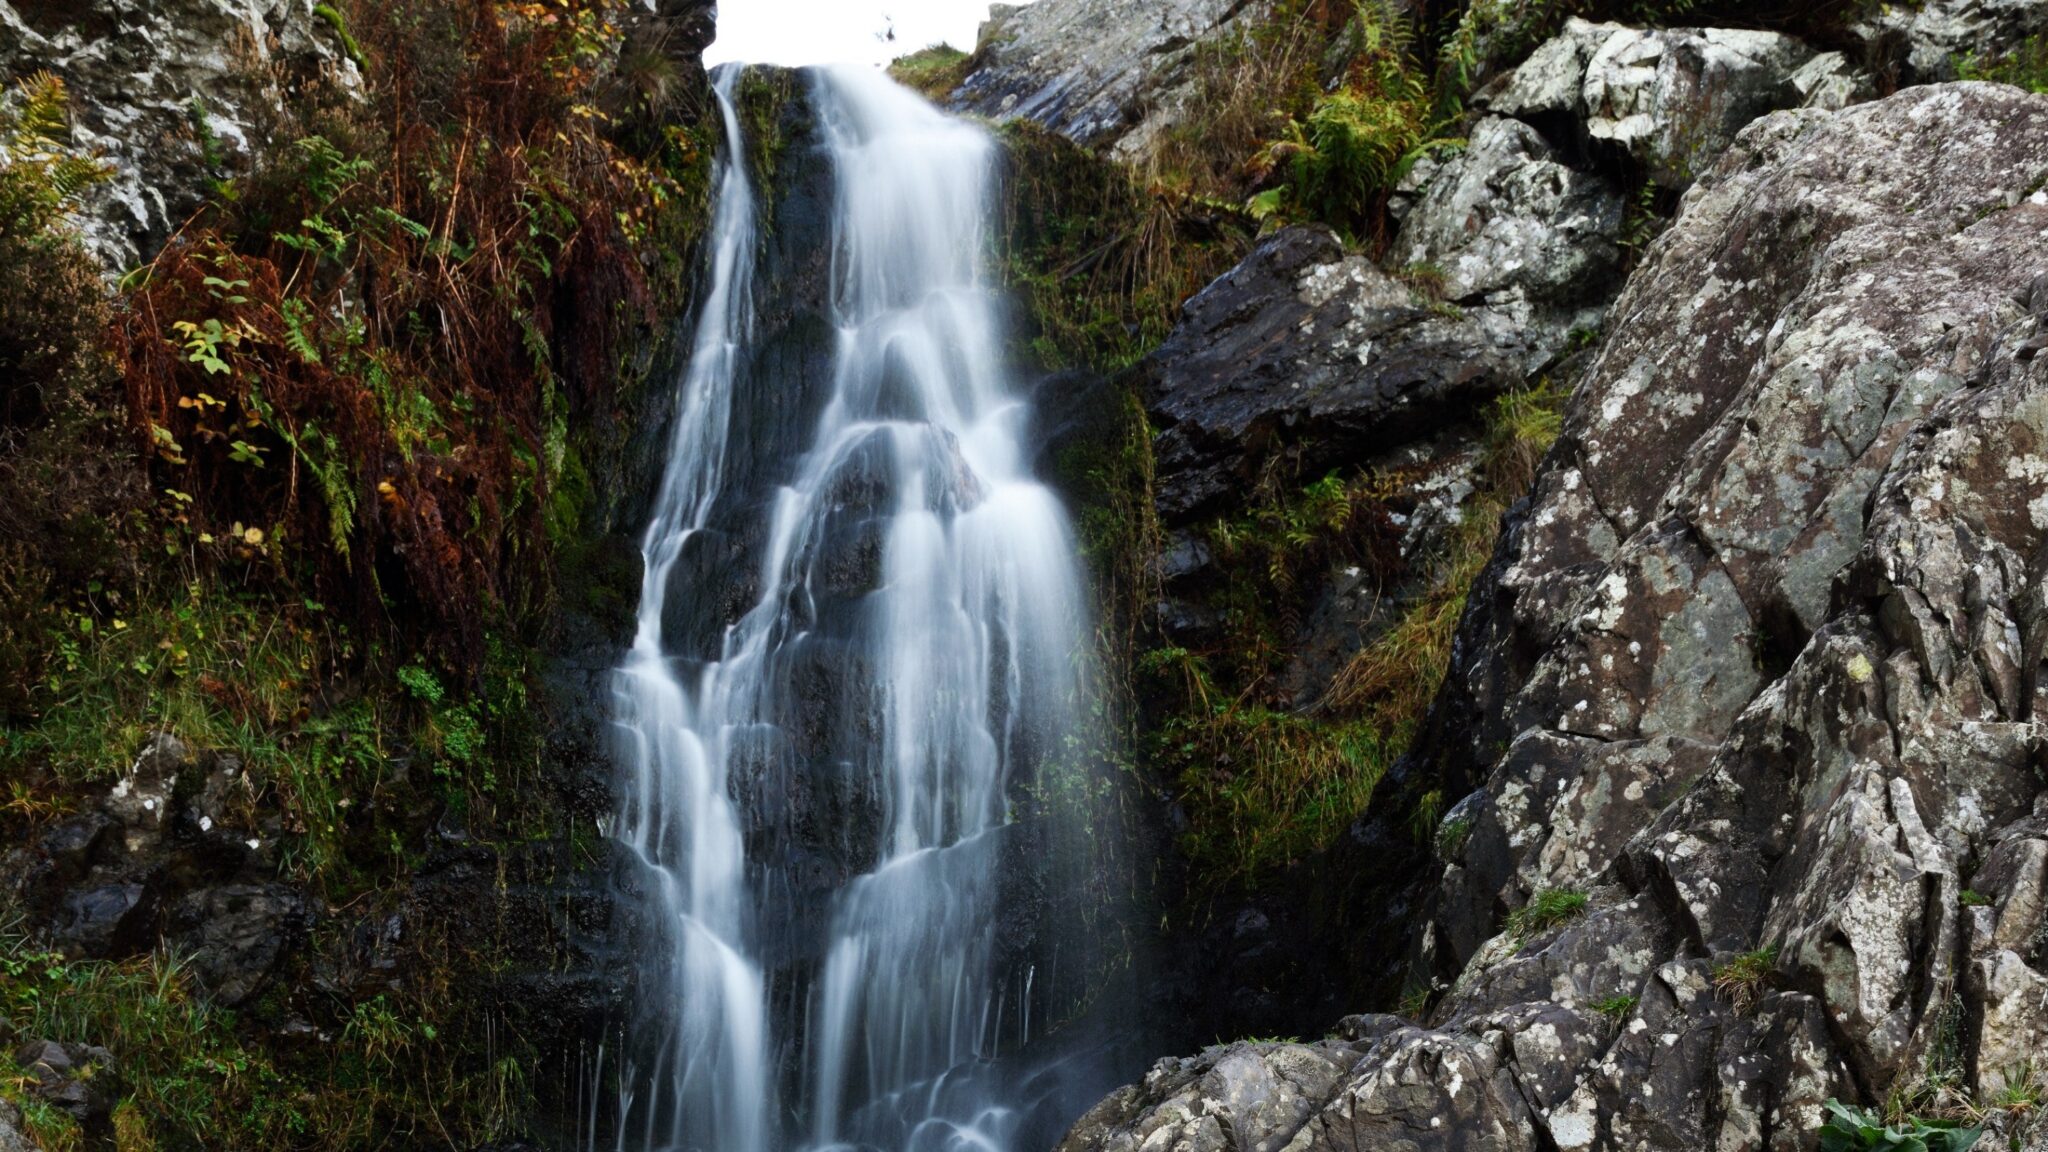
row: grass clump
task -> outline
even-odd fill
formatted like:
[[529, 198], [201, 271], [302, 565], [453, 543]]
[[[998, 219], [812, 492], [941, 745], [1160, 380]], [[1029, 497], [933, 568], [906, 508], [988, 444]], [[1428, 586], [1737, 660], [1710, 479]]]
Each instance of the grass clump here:
[[[29, 1040], [98, 1045], [111, 1051], [124, 1095], [113, 1117], [117, 1148], [291, 1149], [321, 1152], [424, 1142], [481, 1142], [513, 1133], [522, 1122], [525, 1094], [516, 1054], [490, 1062], [463, 1054], [440, 1024], [442, 1009], [429, 999], [383, 995], [359, 1003], [322, 1006], [319, 1023], [332, 1039], [282, 1055], [245, 1042], [239, 1014], [212, 1006], [197, 994], [181, 961], [159, 953], [120, 962], [75, 962], [38, 950], [16, 933], [0, 930], [0, 1046], [10, 1051]], [[80, 1147], [81, 1134], [68, 1116], [22, 1098], [30, 1133], [44, 1149]]]
[[1032, 329], [1028, 334], [1032, 359], [1049, 368], [1086, 368], [1109, 375], [1134, 365], [1162, 342], [1178, 320], [1181, 304], [1240, 260], [1254, 232], [1250, 221], [1230, 207], [1134, 178], [1128, 170], [1025, 121], [1012, 121], [998, 128], [1007, 158], [1005, 279], [1023, 300]]
[[1714, 967], [1711, 974], [1713, 985], [1718, 993], [1727, 997], [1739, 1011], [1746, 1011], [1756, 1003], [1768, 987], [1776, 967], [1778, 949], [1776, 945], [1769, 945], [1758, 949], [1738, 954]]
[[1583, 892], [1570, 889], [1546, 889], [1537, 893], [1523, 906], [1508, 917], [1506, 930], [1515, 939], [1524, 940], [1563, 925], [1585, 914], [1590, 898]]
[[934, 102], [943, 102], [967, 76], [971, 58], [970, 54], [945, 43], [938, 43], [895, 60], [889, 67], [889, 75], [899, 83], [921, 93]]
[[1635, 995], [1616, 995], [1598, 1000], [1590, 1005], [1593, 1010], [1612, 1021], [1619, 1022], [1627, 1020], [1635, 1011], [1641, 999]]

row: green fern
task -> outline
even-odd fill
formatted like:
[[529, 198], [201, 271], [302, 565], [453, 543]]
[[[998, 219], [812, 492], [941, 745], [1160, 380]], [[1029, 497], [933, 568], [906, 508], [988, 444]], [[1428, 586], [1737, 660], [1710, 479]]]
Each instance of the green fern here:
[[73, 153], [68, 93], [62, 80], [45, 70], [18, 81], [13, 111], [0, 114], [0, 175], [6, 178], [5, 196], [0, 198], [8, 215], [30, 230], [74, 208], [82, 194], [108, 178], [112, 168], [97, 156]]

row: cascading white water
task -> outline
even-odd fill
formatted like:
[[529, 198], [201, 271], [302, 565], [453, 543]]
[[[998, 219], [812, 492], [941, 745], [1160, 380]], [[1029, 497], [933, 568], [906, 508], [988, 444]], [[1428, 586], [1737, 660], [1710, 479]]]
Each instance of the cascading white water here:
[[652, 1047], [652, 1067], [628, 1073], [628, 1089], [667, 1095], [636, 1110], [630, 1098], [622, 1102], [622, 1116], [644, 1115], [643, 1131], [619, 1131], [621, 1147], [636, 1139], [646, 1148], [698, 1148], [737, 1152], [764, 1152], [769, 1137], [772, 1078], [764, 977], [754, 952], [742, 833], [728, 790], [726, 671], [713, 666], [688, 686], [678, 676], [663, 642], [669, 579], [689, 537], [703, 529], [718, 497], [727, 454], [736, 365], [753, 328], [752, 290], [758, 241], [756, 211], [733, 93], [739, 72], [723, 71], [715, 88], [728, 142], [710, 240], [712, 267], [662, 484], [643, 544], [644, 572], [635, 641], [615, 679], [616, 713], [631, 773], [618, 830], [655, 888], [648, 896], [669, 950], [665, 963], [647, 966], [648, 994], [680, 1006], [669, 1035]]
[[[744, 1152], [790, 1147], [1002, 1148], [1012, 1125], [1002, 1093], [977, 1087], [973, 1066], [993, 1054], [1005, 1019], [995, 942], [1001, 850], [1015, 781], [1070, 728], [1082, 627], [1074, 548], [1060, 504], [1029, 472], [1028, 413], [1005, 370], [997, 297], [984, 278], [994, 147], [983, 131], [948, 118], [870, 69], [820, 71], [812, 98], [835, 179], [831, 315], [837, 338], [823, 411], [780, 471], [758, 550], [757, 595], [697, 672], [679, 676], [663, 623], [676, 564], [724, 497], [735, 405], [767, 400], [734, 395], [751, 336], [756, 216], [728, 69], [717, 82], [729, 140], [713, 234], [713, 269], [664, 480], [643, 548], [646, 564], [636, 645], [617, 677], [618, 717], [632, 779], [620, 830], [651, 877], [649, 899], [669, 954], [650, 969], [649, 988], [674, 1006], [624, 1082], [659, 1099], [623, 1101], [622, 1146]], [[839, 725], [829, 756], [871, 801], [877, 818], [845, 833], [873, 839], [854, 853], [873, 865], [829, 896], [826, 913], [787, 931], [816, 938], [780, 948], [806, 962], [768, 957], [762, 924], [790, 920], [775, 861], [748, 860], [746, 822], [731, 793], [737, 759], [791, 744], [802, 719], [791, 670], [834, 628], [840, 689], [856, 722]], [[842, 620], [820, 607], [836, 541], [858, 529], [879, 541], [873, 574]]]

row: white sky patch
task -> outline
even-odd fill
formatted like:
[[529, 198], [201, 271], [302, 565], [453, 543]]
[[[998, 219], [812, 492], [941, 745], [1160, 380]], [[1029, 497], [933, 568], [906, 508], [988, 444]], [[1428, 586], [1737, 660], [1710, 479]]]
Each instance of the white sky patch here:
[[710, 65], [736, 60], [792, 66], [842, 62], [881, 64], [939, 42], [972, 51], [980, 24], [988, 18], [989, 0], [722, 0], [719, 6], [718, 37], [705, 56]]

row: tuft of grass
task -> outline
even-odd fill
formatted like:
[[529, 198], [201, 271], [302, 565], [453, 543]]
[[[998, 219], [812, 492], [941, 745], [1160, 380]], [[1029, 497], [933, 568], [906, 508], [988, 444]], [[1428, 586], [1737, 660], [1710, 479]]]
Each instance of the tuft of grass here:
[[888, 74], [899, 83], [919, 92], [934, 102], [943, 102], [966, 77], [971, 58], [969, 54], [945, 43], [938, 43], [897, 59], [889, 65]]
[[[0, 1047], [9, 1050], [31, 1038], [104, 1046], [114, 1057], [125, 1095], [113, 1118], [117, 1152], [139, 1152], [153, 1147], [247, 1149], [283, 1147], [318, 1152], [385, 1146], [392, 1133], [444, 1133], [443, 1141], [483, 1141], [509, 1133], [524, 1119], [523, 1075], [477, 1065], [447, 1043], [442, 1025], [443, 997], [381, 996], [339, 1010], [339, 1016], [323, 1022], [335, 1039], [288, 1055], [245, 1044], [236, 1014], [212, 1006], [196, 994], [180, 959], [159, 953], [119, 962], [69, 962], [0, 927]], [[21, 1100], [30, 1134], [43, 1149], [80, 1148], [81, 1135], [65, 1114]]]
[[2033, 1060], [2029, 1059], [2001, 1071], [2002, 1086], [1991, 1096], [1990, 1106], [2016, 1118], [2030, 1117], [2039, 1112], [2048, 1100], [2048, 1072], [2037, 1068]]
[[1959, 902], [1964, 907], [1988, 907], [1995, 903], [1995, 898], [1970, 889], [1963, 889], [1959, 895]]
[[1771, 981], [1779, 952], [1775, 944], [1736, 955], [1712, 969], [1712, 982], [1717, 992], [1727, 997], [1738, 1011], [1746, 1012], [1759, 1000]]
[[1585, 914], [1590, 900], [1586, 893], [1570, 889], [1546, 889], [1534, 895], [1529, 902], [1508, 917], [1505, 930], [1516, 940], [1524, 940], [1565, 924]]
[[1639, 996], [1626, 994], [1608, 997], [1595, 1002], [1590, 1005], [1593, 1010], [1612, 1021], [1620, 1022], [1628, 1019], [1634, 1012], [1640, 1001]]

